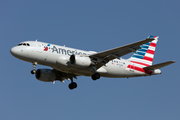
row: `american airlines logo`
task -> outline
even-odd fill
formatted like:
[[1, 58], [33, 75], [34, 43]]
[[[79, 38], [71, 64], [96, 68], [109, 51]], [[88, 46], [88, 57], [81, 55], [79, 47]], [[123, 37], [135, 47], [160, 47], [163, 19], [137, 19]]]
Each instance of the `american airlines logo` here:
[[[66, 55], [69, 55], [70, 56], [74, 54], [77, 55], [87, 55], [87, 53], [83, 53], [76, 50], [71, 50], [62, 48], [58, 48], [55, 46], [54, 45], [52, 49], [51, 47], [52, 53], [56, 52], [55, 53]], [[44, 51], [47, 51], [48, 50], [48, 46], [46, 47], [45, 47]], [[50, 46], [50, 45], [49, 44], [49, 46]], [[49, 48], [50, 50], [50, 47]]]
[[[48, 49], [50, 49], [50, 45], [49, 43], [48, 45], [44, 47], [44, 51], [48, 51]], [[49, 47], [49, 48], [48, 48], [48, 47]]]

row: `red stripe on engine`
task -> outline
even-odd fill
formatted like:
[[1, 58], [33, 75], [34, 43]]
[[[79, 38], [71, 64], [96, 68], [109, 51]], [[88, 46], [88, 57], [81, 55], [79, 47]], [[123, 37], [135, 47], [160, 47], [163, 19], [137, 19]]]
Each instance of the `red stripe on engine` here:
[[154, 59], [146, 56], [145, 55], [143, 59], [146, 60], [151, 61], [152, 63], [153, 60]]
[[148, 48], [147, 53], [153, 54], [154, 56], [154, 51], [153, 50], [149, 50]]
[[131, 65], [128, 65], [127, 68], [128, 68], [139, 71], [145, 73], [146, 73], [150, 75], [152, 74], [152, 71], [148, 70], [145, 70], [142, 68]]
[[156, 47], [156, 43], [153, 43], [151, 42], [150, 46], [155, 47]]
[[135, 61], [131, 61], [131, 62], [145, 66], [150, 66], [150, 65], [140, 62]]

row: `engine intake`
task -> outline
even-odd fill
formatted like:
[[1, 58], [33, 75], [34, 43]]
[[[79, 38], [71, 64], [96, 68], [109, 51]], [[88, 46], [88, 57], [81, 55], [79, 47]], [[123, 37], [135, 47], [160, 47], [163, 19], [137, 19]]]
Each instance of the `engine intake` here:
[[90, 58], [89, 57], [79, 56], [75, 55], [71, 55], [70, 57], [70, 61], [69, 59], [71, 65], [75, 65], [77, 67], [87, 67], [91, 65], [92, 63]]

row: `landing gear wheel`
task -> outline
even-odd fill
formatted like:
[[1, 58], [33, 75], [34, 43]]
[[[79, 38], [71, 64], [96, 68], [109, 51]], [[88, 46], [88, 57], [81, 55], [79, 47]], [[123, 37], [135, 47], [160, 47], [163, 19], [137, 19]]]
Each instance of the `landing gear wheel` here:
[[31, 74], [35, 74], [36, 72], [36, 70], [31, 70]]
[[91, 76], [93, 80], [96, 80], [100, 78], [100, 74], [99, 73], [95, 73]]
[[69, 89], [71, 89], [71, 90], [75, 88], [77, 88], [77, 83], [73, 82], [72, 81], [69, 85]]
[[35, 74], [36, 72], [36, 70], [37, 62], [34, 62], [33, 65], [33, 70], [31, 70], [31, 74]]

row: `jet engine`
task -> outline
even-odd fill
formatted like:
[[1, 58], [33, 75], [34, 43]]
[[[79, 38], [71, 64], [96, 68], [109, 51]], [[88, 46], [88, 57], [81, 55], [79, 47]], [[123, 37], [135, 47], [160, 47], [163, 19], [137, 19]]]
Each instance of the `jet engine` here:
[[48, 69], [39, 69], [36, 71], [36, 75], [35, 75], [38, 80], [46, 82], [51, 82], [56, 80], [56, 75], [52, 70]]
[[87, 67], [91, 65], [92, 63], [90, 58], [88, 57], [76, 55], [72, 55], [70, 56], [70, 60], [69, 60], [71, 65], [73, 65], [77, 67]]

